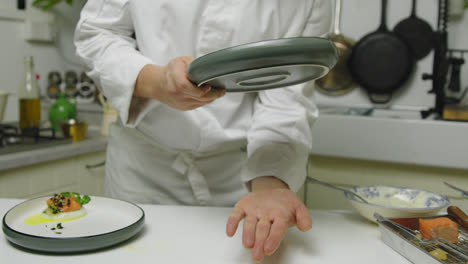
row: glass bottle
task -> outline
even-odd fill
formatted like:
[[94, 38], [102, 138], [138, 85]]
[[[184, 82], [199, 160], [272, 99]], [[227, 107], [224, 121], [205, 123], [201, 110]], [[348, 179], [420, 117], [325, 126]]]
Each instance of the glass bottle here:
[[29, 129], [39, 128], [41, 119], [41, 107], [40, 94], [36, 75], [34, 71], [34, 64], [32, 56], [26, 56], [24, 60], [24, 65], [25, 69], [24, 73], [24, 77], [18, 91], [19, 105], [19, 119], [20, 127], [21, 131]]

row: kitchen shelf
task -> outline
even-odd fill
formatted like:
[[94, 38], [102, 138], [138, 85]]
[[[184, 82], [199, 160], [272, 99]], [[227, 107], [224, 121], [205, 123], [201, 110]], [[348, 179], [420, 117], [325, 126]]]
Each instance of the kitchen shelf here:
[[313, 143], [312, 154], [320, 155], [378, 161], [462, 169], [468, 169], [468, 122], [462, 122], [400, 118], [385, 117], [344, 115], [338, 114], [321, 114], [312, 129], [313, 137]]

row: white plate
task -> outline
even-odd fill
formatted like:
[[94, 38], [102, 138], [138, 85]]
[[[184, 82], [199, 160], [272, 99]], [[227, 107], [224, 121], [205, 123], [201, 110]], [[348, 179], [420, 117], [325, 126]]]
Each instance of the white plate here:
[[138, 233], [144, 225], [144, 211], [136, 205], [128, 202], [109, 198], [92, 196], [90, 202], [83, 207], [87, 210], [86, 216], [73, 220], [60, 222], [64, 229], [57, 229], [56, 227], [59, 222], [46, 222], [34, 225], [26, 224], [25, 220], [33, 216], [41, 213], [46, 207], [46, 200], [50, 197], [41, 197], [29, 200], [19, 204], [8, 211], [3, 218], [2, 226], [3, 230], [8, 240], [20, 246], [35, 250], [50, 252], [77, 252], [94, 250], [110, 246], [121, 242], [128, 239]]

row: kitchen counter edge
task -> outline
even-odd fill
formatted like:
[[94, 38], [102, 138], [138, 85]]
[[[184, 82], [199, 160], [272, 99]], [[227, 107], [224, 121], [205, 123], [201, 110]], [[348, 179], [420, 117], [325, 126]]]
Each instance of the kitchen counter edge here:
[[84, 154], [92, 153], [106, 150], [107, 144], [107, 137], [100, 134], [99, 130], [90, 128], [87, 136], [83, 141], [67, 144], [59, 145], [28, 151], [19, 152], [10, 154], [0, 155], [0, 172], [4, 170], [13, 169], [36, 164], [51, 161], [72, 157]]

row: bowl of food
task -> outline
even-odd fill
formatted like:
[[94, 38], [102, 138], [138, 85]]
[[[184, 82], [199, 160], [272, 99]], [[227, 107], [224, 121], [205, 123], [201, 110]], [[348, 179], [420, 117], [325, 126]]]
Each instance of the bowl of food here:
[[352, 195], [350, 192], [345, 192], [345, 196], [350, 202], [353, 207], [364, 217], [372, 222], [377, 223], [373, 213], [377, 213], [385, 217], [390, 218], [416, 217], [433, 216], [438, 214], [440, 210], [449, 206], [450, 200], [446, 196], [425, 190], [403, 187], [378, 185], [372, 186], [362, 186], [351, 188], [350, 191], [358, 195], [366, 200], [366, 202], [358, 199], [356, 195]]

